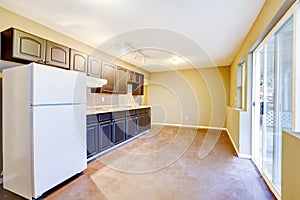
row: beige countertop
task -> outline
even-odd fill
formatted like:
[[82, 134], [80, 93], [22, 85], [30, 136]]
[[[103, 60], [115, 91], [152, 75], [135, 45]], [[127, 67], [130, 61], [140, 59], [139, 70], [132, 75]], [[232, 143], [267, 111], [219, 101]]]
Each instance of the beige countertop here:
[[88, 115], [99, 114], [113, 112], [123, 111], [139, 109], [147, 108], [151, 108], [151, 106], [126, 106], [116, 107], [112, 107], [102, 106], [104, 107], [98, 106], [95, 106], [91, 107], [87, 107], [87, 111], [86, 114]]

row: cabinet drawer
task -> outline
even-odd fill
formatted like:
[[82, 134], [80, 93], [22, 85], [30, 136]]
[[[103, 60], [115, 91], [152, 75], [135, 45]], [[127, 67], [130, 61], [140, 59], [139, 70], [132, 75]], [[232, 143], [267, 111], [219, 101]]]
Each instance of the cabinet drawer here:
[[127, 117], [131, 116], [132, 117], [136, 115], [136, 110], [128, 110], [127, 112], [126, 110], [126, 115]]
[[126, 112], [125, 111], [121, 111], [119, 112], [113, 112], [112, 115], [112, 119], [116, 119], [125, 118], [126, 114]]
[[143, 109], [145, 110], [145, 114], [151, 114], [151, 112], [150, 108], [145, 108], [147, 109]]
[[106, 113], [104, 114], [99, 114], [98, 116], [98, 120], [99, 122], [108, 121], [112, 119], [112, 114], [110, 113]]
[[145, 114], [145, 109], [138, 109], [137, 111], [137, 115], [140, 115]]
[[87, 115], [87, 124], [91, 124], [96, 123], [98, 122], [97, 115]]

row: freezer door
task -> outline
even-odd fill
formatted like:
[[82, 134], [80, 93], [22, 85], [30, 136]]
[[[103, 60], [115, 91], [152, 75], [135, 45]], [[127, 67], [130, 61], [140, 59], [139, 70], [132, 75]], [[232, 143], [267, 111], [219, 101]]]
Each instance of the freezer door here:
[[86, 76], [84, 73], [67, 70], [62, 69], [44, 65], [34, 63], [31, 64], [32, 74], [31, 105], [54, 104], [60, 104], [81, 103], [86, 104]]
[[33, 175], [34, 185], [33, 195], [34, 199], [38, 197], [46, 191], [76, 174], [81, 172], [87, 167], [86, 150], [86, 107], [82, 105], [70, 105], [66, 106], [32, 106], [33, 119]]

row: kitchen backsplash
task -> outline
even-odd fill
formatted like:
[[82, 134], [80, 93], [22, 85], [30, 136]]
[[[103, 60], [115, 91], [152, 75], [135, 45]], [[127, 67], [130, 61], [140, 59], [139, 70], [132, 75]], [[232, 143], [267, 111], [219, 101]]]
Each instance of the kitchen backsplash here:
[[142, 105], [142, 96], [133, 96], [132, 93], [132, 88], [130, 84], [128, 84], [128, 93], [126, 94], [115, 94], [95, 93], [91, 93], [91, 89], [89, 88], [87, 88], [87, 106], [110, 106], [114, 107], [131, 106], [137, 106]]

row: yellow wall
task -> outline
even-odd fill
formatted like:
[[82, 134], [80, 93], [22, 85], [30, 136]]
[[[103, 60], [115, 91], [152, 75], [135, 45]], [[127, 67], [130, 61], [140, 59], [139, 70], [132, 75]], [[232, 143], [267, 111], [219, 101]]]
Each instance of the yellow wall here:
[[[230, 67], [230, 108], [236, 108], [237, 104], [236, 105], [237, 89], [237, 69], [238, 63], [243, 59], [241, 58], [246, 57], [246, 64], [248, 61], [247, 57], [250, 50], [255, 43], [259, 38], [271, 21], [281, 7], [285, 1], [283, 0], [266, 0], [266, 1], [260, 13], [254, 23], [251, 29], [245, 39], [239, 51], [236, 55]], [[248, 118], [246, 122], [243, 126], [247, 126], [242, 128], [240, 124], [233, 125], [236, 123], [241, 123], [240, 114], [228, 114], [226, 119], [227, 123], [227, 127], [232, 138], [236, 146], [239, 150], [241, 145], [240, 142], [240, 130], [244, 130], [242, 129], [248, 127], [250, 131], [251, 115], [250, 117], [251, 108], [246, 101], [245, 106], [246, 110], [241, 112], [245, 112], [248, 114]], [[246, 85], [246, 90], [249, 95], [251, 91], [251, 85]], [[245, 99], [251, 102], [246, 93]], [[248, 66], [247, 67], [248, 70], [252, 70]], [[234, 110], [235, 113], [240, 111]], [[248, 74], [252, 72], [248, 72]], [[250, 144], [250, 140], [248, 143]], [[251, 138], [248, 139], [251, 140]], [[246, 151], [249, 152], [249, 150]]]
[[282, 200], [299, 200], [300, 198], [299, 181], [300, 183], [300, 173], [299, 169], [300, 163], [300, 134], [293, 134], [295, 135], [285, 132], [283, 132], [282, 139]]
[[212, 67], [212, 68], [184, 70], [153, 73], [151, 75], [151, 79], [149, 82], [149, 104], [152, 105], [152, 118], [154, 123], [165, 123], [204, 126], [223, 127], [225, 122], [226, 106], [228, 102], [229, 86], [229, 74], [230, 70], [229, 67]]
[[[11, 27], [14, 27], [24, 31], [55, 42], [83, 52], [92, 55], [96, 56], [108, 62], [111, 62], [115, 60], [113, 57], [108, 55], [103, 52], [96, 50], [96, 49], [84, 44], [81, 42], [67, 36], [51, 29], [45, 26], [30, 20], [0, 7], [0, 17], [1, 21], [0, 26], [0, 32]], [[128, 63], [123, 62], [119, 60], [114, 62], [119, 65], [123, 66], [129, 69], [133, 69], [145, 75], [145, 78], [148, 79], [150, 78], [150, 73]]]
[[[237, 93], [236, 94], [237, 88], [237, 65], [244, 56], [248, 57], [247, 56], [250, 49], [258, 39], [260, 35], [261, 35], [285, 1], [283, 0], [266, 0], [266, 1], [261, 11], [252, 27], [244, 41], [239, 51], [236, 55], [234, 60], [231, 66], [230, 77], [230, 106], [232, 107], [236, 107], [236, 101], [235, 101]], [[247, 86], [250, 87], [252, 86]]]

